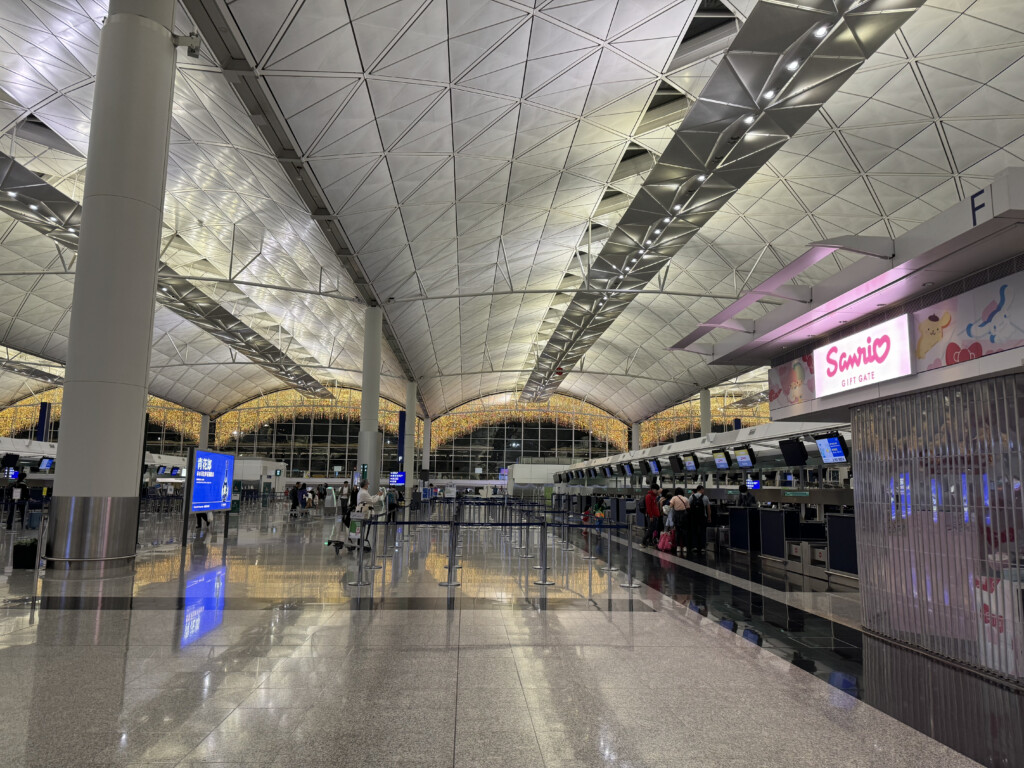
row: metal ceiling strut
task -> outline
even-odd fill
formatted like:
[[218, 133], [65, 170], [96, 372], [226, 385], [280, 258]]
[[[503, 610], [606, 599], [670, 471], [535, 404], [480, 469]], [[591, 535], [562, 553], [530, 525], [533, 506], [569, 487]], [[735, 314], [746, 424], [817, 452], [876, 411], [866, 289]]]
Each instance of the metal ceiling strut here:
[[582, 290], [578, 290], [539, 357], [522, 393], [526, 400], [545, 401], [556, 391], [567, 373], [636, 297], [609, 289], [642, 289], [741, 187], [757, 173], [879, 47], [924, 4], [924, 0], [761, 0], [753, 9], [696, 102], [692, 106], [665, 151], [593, 263]]

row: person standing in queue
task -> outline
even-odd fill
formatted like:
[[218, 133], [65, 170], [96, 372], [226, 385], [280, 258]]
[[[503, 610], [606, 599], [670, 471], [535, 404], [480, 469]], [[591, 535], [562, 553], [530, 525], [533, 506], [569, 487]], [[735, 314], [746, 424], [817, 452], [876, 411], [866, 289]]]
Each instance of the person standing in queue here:
[[687, 516], [688, 524], [688, 555], [703, 554], [706, 544], [706, 533], [710, 511], [710, 505], [703, 485], [698, 485], [689, 500], [689, 512]]
[[656, 482], [653, 481], [644, 499], [645, 505], [645, 512], [647, 520], [642, 546], [647, 547], [655, 543], [661, 526], [661, 513], [659, 492], [659, 488]]
[[687, 538], [689, 509], [689, 503], [682, 488], [676, 487], [670, 500], [673, 513], [674, 528], [676, 532], [676, 547], [680, 555], [685, 554], [688, 544]]
[[[299, 493], [300, 483], [296, 482], [294, 486], [291, 488], [289, 493], [291, 505], [290, 509], [290, 513], [295, 513], [299, 504]], [[293, 518], [296, 515], [292, 514]]]

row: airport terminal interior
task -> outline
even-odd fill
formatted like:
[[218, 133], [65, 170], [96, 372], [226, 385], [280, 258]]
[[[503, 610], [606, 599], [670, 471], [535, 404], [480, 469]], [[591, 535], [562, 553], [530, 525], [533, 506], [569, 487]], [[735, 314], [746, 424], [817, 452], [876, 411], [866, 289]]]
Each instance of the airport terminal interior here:
[[443, 768], [1024, 767], [1024, 291], [1024, 5], [1018, 0], [0, 0], [0, 766], [13, 768], [247, 766]]

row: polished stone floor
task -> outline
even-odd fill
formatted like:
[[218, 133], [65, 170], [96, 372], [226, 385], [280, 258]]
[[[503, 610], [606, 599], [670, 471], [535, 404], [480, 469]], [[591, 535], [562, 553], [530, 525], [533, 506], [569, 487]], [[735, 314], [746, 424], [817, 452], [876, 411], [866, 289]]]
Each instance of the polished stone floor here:
[[[607, 573], [607, 543], [571, 536], [574, 546], [551, 535], [547, 548], [550, 586], [540, 587], [540, 531], [533, 530], [530, 559], [521, 558], [520, 530], [481, 526], [463, 528], [457, 587], [438, 586], [448, 575], [448, 530], [420, 524], [381, 534], [380, 556], [364, 557], [366, 587], [347, 586], [359, 578], [357, 555], [324, 546], [331, 520], [286, 521], [280, 511], [248, 514], [225, 537], [219, 526], [180, 545], [177, 522], [147, 518], [140, 537], [140, 555], [132, 575], [75, 581], [9, 570], [11, 536], [0, 540], [0, 641], [0, 766], [187, 765], [322, 766], [621, 766], [659, 768], [671, 766], [965, 766], [977, 764], [924, 734], [941, 724], [926, 703], [944, 687], [968, 691], [961, 679], [945, 680], [922, 658], [860, 636], [849, 624], [850, 596], [813, 597], [782, 583], [773, 588], [709, 566], [636, 551], [633, 563], [642, 587], [623, 589], [628, 551], [619, 541], [612, 544], [613, 572]], [[1005, 714], [1020, 723], [1016, 699], [987, 698], [981, 746], [957, 742], [958, 748], [991, 765], [1011, 765], [999, 756], [1019, 746], [1019, 735], [997, 733], [991, 725]]]

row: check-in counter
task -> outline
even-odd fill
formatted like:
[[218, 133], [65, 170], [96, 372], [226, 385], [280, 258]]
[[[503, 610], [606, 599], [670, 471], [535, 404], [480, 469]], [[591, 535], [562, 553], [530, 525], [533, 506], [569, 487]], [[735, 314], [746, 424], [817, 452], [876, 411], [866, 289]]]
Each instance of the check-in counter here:
[[851, 514], [837, 514], [827, 514], [825, 522], [829, 543], [827, 570], [830, 579], [855, 584], [858, 578], [857, 550], [855, 524], [855, 516]]
[[746, 554], [759, 553], [761, 549], [760, 509], [754, 507], [729, 507], [730, 551]]
[[800, 519], [799, 510], [791, 509], [760, 509], [760, 525], [761, 555], [763, 559], [772, 560], [783, 565], [787, 559], [787, 551], [786, 544], [787, 540], [799, 539]]

